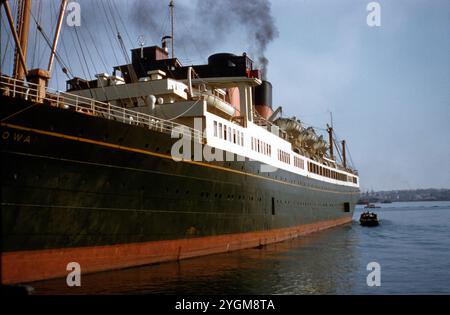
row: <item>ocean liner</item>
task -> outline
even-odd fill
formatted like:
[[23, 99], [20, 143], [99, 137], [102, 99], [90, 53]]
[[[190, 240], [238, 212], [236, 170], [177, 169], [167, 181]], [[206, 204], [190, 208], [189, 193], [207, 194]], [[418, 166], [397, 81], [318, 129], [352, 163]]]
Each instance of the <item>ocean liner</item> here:
[[332, 127], [328, 128], [328, 142], [294, 118], [280, 118], [280, 108], [272, 111], [272, 84], [262, 78], [249, 56], [221, 53], [210, 56], [206, 64], [185, 66], [168, 50], [173, 35], [164, 37], [160, 46], [142, 47], [132, 50], [130, 63], [114, 67], [111, 74], [100, 73], [93, 81], [75, 77], [67, 80], [67, 92], [53, 91], [48, 85], [67, 1], [63, 1], [50, 54], [49, 69], [28, 69], [26, 58], [30, 0], [21, 0], [16, 28], [8, 1], [1, 1], [16, 48], [15, 66], [13, 75], [1, 74], [1, 217], [2, 221], [1, 260], [2, 284], [14, 284], [67, 276], [67, 264], [77, 261], [83, 273], [87, 273], [175, 260], [254, 247], [281, 241], [349, 222], [359, 195], [359, 176], [347, 163], [345, 142], [334, 141]]

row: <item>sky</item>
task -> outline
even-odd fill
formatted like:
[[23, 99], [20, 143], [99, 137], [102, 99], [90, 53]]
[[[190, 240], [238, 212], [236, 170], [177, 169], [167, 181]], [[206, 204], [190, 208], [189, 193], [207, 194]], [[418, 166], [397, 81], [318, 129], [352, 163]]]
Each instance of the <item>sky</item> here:
[[[371, 0], [267, 0], [276, 30], [266, 48], [265, 57], [269, 59], [268, 78], [273, 84], [274, 108], [282, 105], [284, 117], [294, 116], [307, 124], [323, 128], [329, 122], [332, 111], [334, 129], [338, 137], [347, 141], [353, 164], [360, 173], [361, 190], [377, 190], [435, 188], [450, 188], [450, 0], [380, 0], [381, 26], [369, 27], [367, 23], [367, 6]], [[81, 0], [82, 25], [76, 30], [64, 24], [61, 43], [58, 52], [74, 75], [92, 78], [95, 73], [111, 72], [112, 66], [125, 63], [125, 57], [115, 39], [115, 28], [120, 29], [127, 49], [138, 47], [141, 34], [146, 45], [158, 44], [161, 37], [169, 33], [168, 0], [141, 1], [105, 0]], [[261, 48], [252, 36], [252, 27], [265, 27], [261, 23], [267, 22], [267, 14], [239, 14], [239, 1], [235, 0], [231, 9], [222, 9], [223, 0], [177, 0], [175, 4], [175, 21], [176, 55], [184, 65], [206, 63], [208, 55], [218, 52], [247, 53], [252, 57], [261, 54]], [[47, 33], [51, 34], [55, 24], [57, 8], [56, 1], [40, 0], [42, 6], [48, 8], [35, 17], [48, 25]], [[35, 43], [33, 38], [30, 45], [33, 66], [45, 65], [48, 59], [46, 49], [41, 39]], [[12, 64], [11, 54], [6, 53], [8, 34], [2, 12], [2, 71], [8, 72]], [[51, 86], [58, 89], [65, 89], [65, 78], [58, 63]], [[84, 53], [88, 50], [93, 52], [84, 60], [82, 51], [76, 49], [79, 36], [85, 44]], [[117, 13], [121, 17], [111, 18], [101, 12], [109, 12]], [[211, 17], [208, 12], [216, 13]]]

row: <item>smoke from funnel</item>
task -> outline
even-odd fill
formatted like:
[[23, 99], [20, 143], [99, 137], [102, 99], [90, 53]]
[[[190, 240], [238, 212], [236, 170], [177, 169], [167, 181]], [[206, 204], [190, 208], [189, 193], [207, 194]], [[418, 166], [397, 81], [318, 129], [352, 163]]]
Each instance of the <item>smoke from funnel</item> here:
[[[268, 64], [268, 60], [265, 56], [268, 44], [278, 37], [278, 31], [271, 13], [271, 5], [269, 0], [198, 0], [194, 6], [188, 6], [179, 1], [175, 1], [176, 31], [176, 43], [183, 45], [193, 42], [198, 50], [211, 50], [222, 39], [240, 27], [245, 31], [249, 46], [247, 48], [250, 56], [256, 61], [262, 72], [262, 77], [266, 77]], [[161, 24], [168, 12], [168, 1], [156, 1], [134, 0], [130, 7], [130, 19], [135, 27], [146, 32], [152, 32], [155, 38], [160, 38]]]

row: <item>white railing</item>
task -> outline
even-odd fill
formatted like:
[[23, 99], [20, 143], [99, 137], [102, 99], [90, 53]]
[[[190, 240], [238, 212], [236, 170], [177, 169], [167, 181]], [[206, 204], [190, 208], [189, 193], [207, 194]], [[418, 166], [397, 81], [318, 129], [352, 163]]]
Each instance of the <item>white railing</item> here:
[[74, 110], [80, 113], [117, 121], [128, 124], [141, 126], [153, 130], [171, 134], [173, 129], [179, 127], [179, 132], [186, 136], [192, 137], [199, 142], [203, 142], [204, 138], [202, 132], [178, 123], [128, 109], [69, 93], [65, 92], [61, 92], [53, 89], [40, 87], [39, 85], [19, 80], [5, 76], [0, 76], [0, 89], [3, 95], [18, 97], [40, 103], [43, 103], [60, 108]]

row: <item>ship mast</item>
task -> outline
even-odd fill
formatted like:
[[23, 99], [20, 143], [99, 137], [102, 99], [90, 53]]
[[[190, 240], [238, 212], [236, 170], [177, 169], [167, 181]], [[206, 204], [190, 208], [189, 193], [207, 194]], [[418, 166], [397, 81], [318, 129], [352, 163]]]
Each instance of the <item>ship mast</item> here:
[[[19, 7], [17, 23], [17, 28], [19, 33], [20, 41], [20, 48], [21, 48], [25, 63], [26, 64], [28, 45], [29, 30], [30, 22], [31, 4], [31, 0], [19, 0]], [[26, 67], [23, 66], [22, 62], [20, 62], [16, 52], [14, 72], [14, 77], [20, 80], [24, 80], [26, 74]]]
[[329, 149], [330, 159], [333, 160], [334, 160], [334, 150], [333, 145], [334, 147], [333, 140], [333, 127], [327, 125], [327, 130], [329, 137]]
[[27, 72], [26, 60], [28, 44], [29, 27], [31, 8], [31, 0], [19, 0], [17, 22], [17, 30], [16, 30], [8, 0], [2, 0], [2, 5], [4, 5], [5, 11], [7, 17], [16, 46], [16, 50], [14, 64], [14, 69], [13, 74], [14, 78], [21, 80], [25, 79]]
[[346, 168], [347, 168], [347, 164], [346, 151], [346, 141], [344, 140], [342, 140], [342, 151], [343, 167]]
[[59, 15], [57, 25], [54, 38], [50, 57], [47, 70], [49, 74], [49, 76], [51, 75], [53, 63], [59, 38], [59, 36], [61, 32], [61, 28], [64, 16], [65, 11], [67, 4], [67, 0], [62, 0], [61, 3]]
[[174, 2], [175, 1], [171, 0], [169, 6], [170, 10], [171, 22], [171, 38], [172, 46], [171, 48], [172, 58], [175, 58], [174, 51]]

